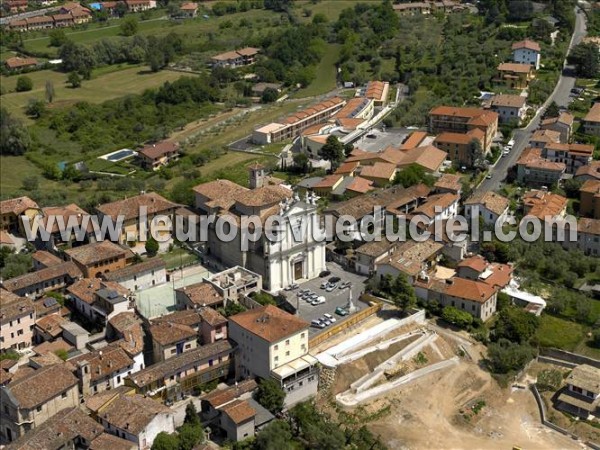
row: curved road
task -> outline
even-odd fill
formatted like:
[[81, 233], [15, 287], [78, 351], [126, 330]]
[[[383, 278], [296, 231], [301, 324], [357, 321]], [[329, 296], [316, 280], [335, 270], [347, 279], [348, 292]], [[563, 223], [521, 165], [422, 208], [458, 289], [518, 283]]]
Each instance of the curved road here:
[[[511, 166], [515, 165], [522, 152], [527, 145], [534, 131], [538, 128], [541, 116], [549, 104], [554, 100], [561, 107], [567, 107], [570, 99], [570, 91], [575, 86], [574, 68], [567, 65], [565, 60], [563, 71], [553, 92], [541, 108], [539, 108], [535, 116], [526, 127], [516, 130], [513, 135], [514, 143], [513, 148], [509, 154], [501, 158], [493, 169], [491, 169], [492, 178], [484, 180], [475, 190], [475, 192], [481, 192], [494, 191], [500, 189], [502, 182], [505, 178], [508, 170]], [[576, 11], [576, 23], [569, 47], [569, 51], [574, 46], [581, 42], [586, 34], [586, 18], [584, 13], [578, 8]]]

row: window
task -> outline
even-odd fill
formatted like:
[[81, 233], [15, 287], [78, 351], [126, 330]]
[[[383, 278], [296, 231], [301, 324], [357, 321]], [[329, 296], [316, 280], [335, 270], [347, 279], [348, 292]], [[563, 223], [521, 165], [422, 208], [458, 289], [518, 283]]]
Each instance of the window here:
[[274, 359], [275, 362], [278, 362], [278, 356], [275, 356]]
[[36, 411], [39, 412], [43, 411], [42, 410], [42, 406], [38, 406], [37, 408], [36, 406]]
[[290, 351], [287, 351], [286, 354], [286, 356], [290, 356]]
[[285, 344], [286, 346], [290, 344], [290, 340], [288, 340], [290, 339], [286, 340]]
[[121, 381], [121, 376], [117, 376], [117, 383], [120, 383]]
[[61, 398], [67, 398], [67, 392], [65, 392], [61, 394]]
[[278, 349], [278, 345], [275, 345], [274, 348], [275, 351], [279, 350]]

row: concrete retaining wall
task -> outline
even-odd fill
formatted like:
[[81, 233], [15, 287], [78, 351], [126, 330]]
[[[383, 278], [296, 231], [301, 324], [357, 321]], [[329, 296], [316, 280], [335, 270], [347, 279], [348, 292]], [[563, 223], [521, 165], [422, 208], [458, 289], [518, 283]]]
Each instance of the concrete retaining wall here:
[[548, 357], [553, 359], [565, 361], [576, 365], [587, 364], [600, 369], [600, 361], [592, 358], [562, 350], [551, 348], [540, 348], [540, 355]]

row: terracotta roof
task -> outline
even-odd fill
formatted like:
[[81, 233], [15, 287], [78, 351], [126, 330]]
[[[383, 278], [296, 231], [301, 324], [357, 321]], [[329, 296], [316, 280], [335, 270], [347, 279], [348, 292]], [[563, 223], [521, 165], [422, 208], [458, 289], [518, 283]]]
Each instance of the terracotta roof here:
[[498, 70], [501, 71], [517, 73], [528, 73], [533, 70], [531, 64], [513, 63], [500, 63], [498, 66]]
[[377, 162], [371, 166], [366, 166], [362, 168], [360, 173], [361, 177], [368, 178], [373, 178], [389, 180], [393, 177], [396, 171], [396, 164]]
[[514, 270], [512, 266], [508, 264], [493, 263], [488, 266], [488, 271], [492, 273], [488, 275], [485, 273], [480, 276], [480, 281], [484, 282], [493, 288], [497, 290], [505, 288], [510, 282], [512, 278], [512, 275]]
[[427, 132], [421, 131], [413, 131], [409, 136], [402, 144], [400, 147], [401, 150], [411, 149], [416, 147], [420, 145], [427, 136]]
[[236, 202], [245, 206], [256, 207], [272, 206], [287, 198], [291, 198], [293, 194], [291, 190], [283, 186], [271, 185], [247, 191], [240, 194], [235, 198]]
[[332, 174], [324, 177], [317, 183], [312, 187], [315, 188], [332, 188], [335, 186], [344, 178], [343, 175], [336, 174]]
[[49, 16], [35, 16], [37, 17], [33, 17], [27, 18], [25, 19], [28, 25], [29, 24], [40, 24], [53, 23], [54, 21], [53, 17]]
[[474, 138], [468, 134], [464, 133], [444, 132], [438, 135], [435, 140], [436, 143], [443, 143], [464, 145], [468, 145]]
[[456, 107], [450, 106], [439, 106], [432, 109], [429, 114], [436, 116], [444, 116], [459, 117], [467, 119], [467, 124], [478, 125], [482, 125], [486, 126], [498, 120], [498, 116], [497, 113], [479, 108]]
[[[55, 233], [60, 231], [60, 225], [59, 220], [63, 219], [64, 225], [75, 224], [81, 226], [85, 216], [91, 216], [87, 212], [75, 204], [70, 204], [65, 206], [52, 207], [42, 208], [43, 217], [42, 217], [41, 221], [47, 231]], [[93, 225], [91, 220], [88, 219], [86, 231], [89, 232], [93, 231]], [[49, 216], [54, 216], [51, 230], [48, 229]], [[76, 219], [71, 219], [72, 216]], [[75, 230], [73, 232], [75, 235]]]
[[228, 180], [215, 180], [213, 181], [198, 185], [193, 188], [194, 192], [206, 198], [207, 206], [214, 208], [219, 208], [227, 210], [234, 204], [237, 197], [250, 190]]
[[112, 425], [133, 435], [136, 436], [143, 432], [153, 419], [160, 414], [168, 414], [172, 413], [171, 409], [167, 407], [155, 400], [139, 395], [135, 394], [130, 396], [118, 396], [100, 413], [100, 417]]
[[385, 100], [384, 93], [386, 86], [390, 86], [388, 82], [378, 81], [370, 81], [367, 85], [365, 93], [365, 97], [379, 101]]
[[69, 352], [75, 348], [72, 345], [66, 342], [61, 336], [52, 341], [47, 341], [37, 346], [33, 347], [33, 351], [38, 355], [42, 355], [46, 353], [55, 353], [56, 351], [63, 350]]
[[18, 380], [14, 380], [8, 385], [8, 389], [13, 398], [16, 400], [20, 408], [27, 409], [31, 409], [48, 401], [77, 385], [78, 380], [64, 364], [57, 364], [40, 368], [36, 370], [29, 376]]
[[399, 167], [405, 167], [412, 164], [417, 164], [422, 167], [431, 172], [437, 171], [445, 160], [447, 156], [447, 153], [433, 146], [429, 145], [428, 146], [420, 147], [404, 151], [404, 156], [399, 165]]
[[415, 209], [412, 213], [414, 215], [424, 215], [430, 219], [433, 220], [436, 215], [436, 206], [444, 209], [448, 207], [454, 203], [458, 202], [459, 196], [453, 193], [443, 193], [430, 196], [426, 199], [425, 203]]
[[257, 382], [253, 379], [248, 379], [239, 382], [232, 386], [230, 386], [224, 389], [216, 389], [208, 393], [201, 397], [201, 400], [207, 402], [215, 409], [231, 402], [241, 395], [254, 391], [257, 387]]
[[406, 206], [410, 204], [421, 202], [427, 198], [431, 192], [431, 188], [421, 182], [420, 184], [415, 185], [408, 188], [400, 188], [395, 196], [394, 200], [385, 205], [387, 212], [398, 215], [402, 215], [406, 213]]
[[186, 10], [193, 11], [197, 10], [198, 6], [198, 4], [193, 2], [189, 2], [187, 3], [183, 3], [180, 7], [181, 10]]
[[10, 234], [4, 231], [5, 230], [0, 230], [0, 246], [4, 245], [9, 246], [14, 245], [14, 241]]
[[164, 378], [175, 374], [195, 365], [199, 365], [204, 361], [210, 358], [218, 356], [220, 354], [231, 352], [234, 348], [229, 340], [220, 340], [213, 343], [204, 345], [192, 350], [153, 365], [135, 373], [132, 373], [129, 377], [135, 385], [139, 388], [149, 385]]
[[28, 57], [23, 58], [19, 57], [11, 57], [4, 61], [5, 65], [10, 69], [15, 69], [39, 64], [38, 63], [38, 60], [34, 58]]
[[592, 158], [594, 150], [594, 145], [573, 143], [571, 144], [565, 144], [561, 143], [551, 142], [546, 145], [546, 149], [551, 150], [566, 152], [575, 156], [586, 156]]
[[580, 167], [579, 167], [574, 177], [580, 177], [587, 176], [592, 177], [596, 179], [600, 179], [600, 161], [593, 161], [588, 164]]
[[79, 268], [72, 262], [63, 262], [63, 263], [42, 269], [35, 272], [29, 273], [7, 280], [5, 280], [3, 284], [4, 288], [10, 291], [16, 291], [26, 287], [34, 285], [44, 281], [49, 281], [61, 277], [68, 276], [73, 279], [77, 279], [82, 277], [82, 274]]
[[152, 258], [145, 261], [103, 274], [102, 276], [105, 280], [119, 282], [128, 280], [138, 275], [156, 270], [162, 270], [166, 268], [164, 260], [158, 257]]
[[600, 194], [600, 181], [598, 180], [586, 180], [583, 184], [580, 189], [580, 192], [583, 192], [597, 195]]
[[119, 345], [111, 344], [98, 350], [78, 356], [68, 361], [76, 366], [80, 363], [87, 362], [90, 366], [91, 381], [101, 380], [123, 370], [129, 366], [133, 366], [134, 361]]
[[558, 117], [553, 117], [545, 119], [541, 122], [541, 126], [547, 126], [551, 125], [555, 123], [561, 123], [570, 126], [573, 124], [574, 120], [574, 116], [571, 114], [567, 112], [561, 112]]
[[587, 234], [600, 235], [600, 220], [596, 219], [586, 218], [580, 218], [578, 221], [578, 232], [581, 233]]
[[363, 194], [371, 191], [375, 189], [373, 186], [373, 181], [365, 179], [359, 176], [354, 177], [350, 184], [346, 187], [346, 191], [349, 191]]
[[132, 312], [122, 312], [111, 318], [109, 321], [110, 326], [114, 329], [117, 335], [123, 338], [114, 342], [115, 345], [119, 345], [131, 358], [139, 354], [143, 351], [144, 341], [144, 332], [141, 325], [141, 320]]
[[478, 272], [482, 272], [488, 267], [488, 262], [480, 255], [476, 255], [469, 258], [463, 260], [458, 263], [457, 267], [462, 268], [460, 267], [465, 267], [469, 268]]
[[445, 285], [444, 293], [450, 296], [484, 304], [488, 299], [494, 295], [495, 291], [492, 287], [485, 283], [456, 277], [451, 279], [452, 283]]
[[538, 52], [542, 51], [540, 46], [537, 42], [527, 39], [512, 44], [512, 50], [522, 49], [522, 48]]
[[567, 205], [568, 200], [560, 195], [538, 190], [533, 190], [526, 193], [523, 197], [523, 202], [527, 212], [527, 216], [534, 216], [543, 221], [547, 217], [554, 217], [563, 213]]
[[95, 300], [94, 294], [101, 289], [110, 289], [115, 291], [124, 297], [128, 294], [128, 290], [117, 283], [105, 281], [97, 278], [84, 278], [77, 281], [67, 288], [67, 292], [84, 302], [91, 305]]
[[537, 129], [534, 133], [529, 142], [533, 142], [552, 143], [550, 142], [559, 143], [560, 141], [560, 132], [553, 130], [541, 129]]
[[70, 321], [59, 315], [53, 314], [44, 317], [37, 320], [35, 326], [44, 332], [54, 338], [62, 334], [63, 328], [60, 326]]
[[334, 116], [334, 118], [355, 118], [355, 116], [366, 108], [370, 104], [373, 102], [369, 99], [364, 97], [356, 97], [347, 101], [347, 102]]
[[485, 192], [473, 195], [466, 200], [464, 205], [480, 205], [497, 215], [502, 215], [506, 211], [509, 206], [509, 200], [501, 195], [498, 194], [492, 191]]
[[526, 103], [526, 97], [518, 95], [504, 94], [498, 94], [493, 97], [491, 102], [491, 106], [519, 108], [522, 108]]
[[79, 441], [92, 442], [98, 437], [105, 434], [103, 426], [84, 413], [80, 408], [75, 407], [61, 410], [57, 412], [45, 421], [29, 431], [25, 434], [5, 447], [6, 450], [53, 450], [65, 448], [73, 448], [75, 443]]
[[28, 197], [21, 197], [17, 198], [9, 199], [0, 201], [0, 214], [5, 214], [12, 213], [16, 215], [20, 215], [21, 214], [28, 209], [39, 209], [38, 205], [32, 200]]
[[357, 162], [344, 162], [344, 163], [340, 165], [334, 173], [337, 174], [342, 174], [344, 175], [349, 174], [356, 170], [359, 166], [360, 164]]
[[328, 99], [324, 100], [305, 109], [301, 111], [294, 113], [283, 120], [283, 124], [294, 124], [306, 118], [314, 115], [320, 112], [338, 105], [345, 103], [345, 100], [339, 97], [333, 97]]
[[32, 254], [32, 259], [38, 262], [45, 267], [49, 267], [56, 264], [62, 264], [63, 260], [47, 251], [38, 250]]
[[362, 245], [356, 249], [355, 253], [365, 255], [369, 257], [376, 257], [380, 256], [398, 245], [398, 242], [393, 242], [388, 240], [384, 238], [384, 239], [368, 242]]
[[268, 305], [237, 314], [229, 318], [229, 321], [235, 323], [242, 328], [251, 333], [270, 343], [276, 343], [287, 337], [308, 329], [309, 323], [272, 305]]
[[587, 114], [583, 119], [584, 121], [597, 123], [600, 122], [600, 102], [596, 102], [591, 108], [590, 110]]
[[542, 158], [541, 153], [541, 149], [537, 148], [526, 148], [522, 153], [518, 161], [517, 160], [517, 165], [525, 165], [527, 168], [532, 169], [544, 170], [548, 171], [563, 172], [566, 170], [566, 165], [563, 163], [553, 162]]
[[149, 332], [153, 340], [164, 346], [170, 345], [182, 341], [186, 341], [194, 339], [197, 335], [197, 331], [187, 325], [182, 324], [170, 321], [160, 321], [152, 324], [149, 328]]
[[445, 173], [435, 182], [434, 187], [437, 188], [451, 190], [456, 192], [462, 189], [462, 182], [461, 184], [462, 176], [455, 174], [449, 174]]
[[235, 51], [239, 54], [243, 56], [252, 56], [258, 53], [259, 53], [260, 49], [258, 48], [250, 47], [246, 47]]
[[209, 306], [215, 304], [222, 303], [224, 299], [220, 292], [210, 283], [206, 282], [200, 282], [177, 289], [176, 291], [185, 294], [188, 299], [195, 305], [202, 306]]
[[103, 433], [91, 441], [89, 448], [89, 450], [132, 450], [138, 448], [136, 444], [131, 441], [124, 439], [118, 437], [107, 433]]
[[152, 160], [162, 157], [166, 154], [174, 152], [179, 149], [179, 144], [176, 142], [165, 140], [156, 143], [144, 146], [138, 153], [139, 153]]
[[235, 424], [239, 425], [252, 419], [256, 416], [256, 411], [247, 401], [243, 400], [236, 400], [232, 402], [219, 409], [232, 420]]
[[65, 253], [74, 261], [85, 266], [89, 266], [101, 261], [112, 258], [122, 258], [129, 254], [129, 251], [117, 244], [107, 241], [101, 241], [65, 250]]
[[430, 239], [422, 242], [408, 241], [404, 243], [394, 252], [394, 256], [388, 260], [387, 264], [410, 276], [417, 276], [423, 269], [423, 264], [429, 259], [438, 254], [444, 248], [443, 244]]
[[146, 207], [146, 212], [148, 216], [162, 213], [166, 214], [169, 210], [174, 209], [179, 206], [156, 193], [151, 192], [125, 199], [101, 205], [96, 209], [103, 214], [111, 217], [113, 221], [117, 221], [117, 217], [122, 216], [124, 221], [139, 218], [141, 207]]
[[0, 324], [4, 325], [15, 319], [31, 314], [35, 312], [34, 304], [30, 299], [18, 296], [10, 292], [0, 289]]

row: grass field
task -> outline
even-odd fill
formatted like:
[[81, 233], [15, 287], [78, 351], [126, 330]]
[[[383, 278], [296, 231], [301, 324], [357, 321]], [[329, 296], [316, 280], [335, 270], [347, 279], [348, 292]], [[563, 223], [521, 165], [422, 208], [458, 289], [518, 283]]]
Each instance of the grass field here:
[[293, 97], [298, 98], [322, 95], [336, 88], [337, 73], [336, 72], [336, 64], [339, 58], [341, 47], [339, 44], [328, 44], [327, 50], [316, 69], [316, 78], [309, 86], [296, 92]]
[[[311, 18], [316, 14], [323, 14], [331, 21], [336, 21], [343, 9], [352, 8], [359, 3], [373, 3], [378, 4], [382, 3], [382, 0], [323, 0], [318, 3], [314, 4], [310, 1], [297, 1], [296, 3], [297, 7], [302, 11], [304, 8], [312, 10], [312, 16], [302, 20], [308, 21], [313, 19]], [[303, 15], [299, 11], [299, 15]]]
[[548, 347], [553, 347], [571, 351], [577, 346], [584, 336], [584, 327], [576, 323], [552, 316], [547, 314], [542, 314], [540, 326], [537, 332], [537, 337], [541, 346]]
[[81, 88], [73, 89], [66, 84], [67, 74], [48, 70], [33, 72], [26, 75], [33, 80], [33, 90], [28, 92], [14, 92], [18, 76], [0, 77], [0, 82], [9, 93], [2, 96], [2, 106], [6, 108], [16, 116], [25, 117], [24, 109], [30, 99], [45, 99], [45, 84], [48, 80], [54, 82], [55, 98], [52, 107], [68, 106], [79, 101], [87, 101], [91, 103], [99, 103], [111, 99], [131, 94], [142, 93], [145, 89], [157, 87], [168, 81], [172, 81], [181, 77], [183, 73], [165, 70], [156, 73], [152, 73], [142, 66], [132, 66], [122, 65], [123, 70], [113, 71], [95, 71], [92, 80], [83, 82]]
[[161, 259], [165, 262], [167, 270], [171, 270], [179, 267], [194, 263], [194, 262], [198, 261], [198, 257], [182, 248], [174, 248], [171, 252], [165, 253], [159, 255]]

